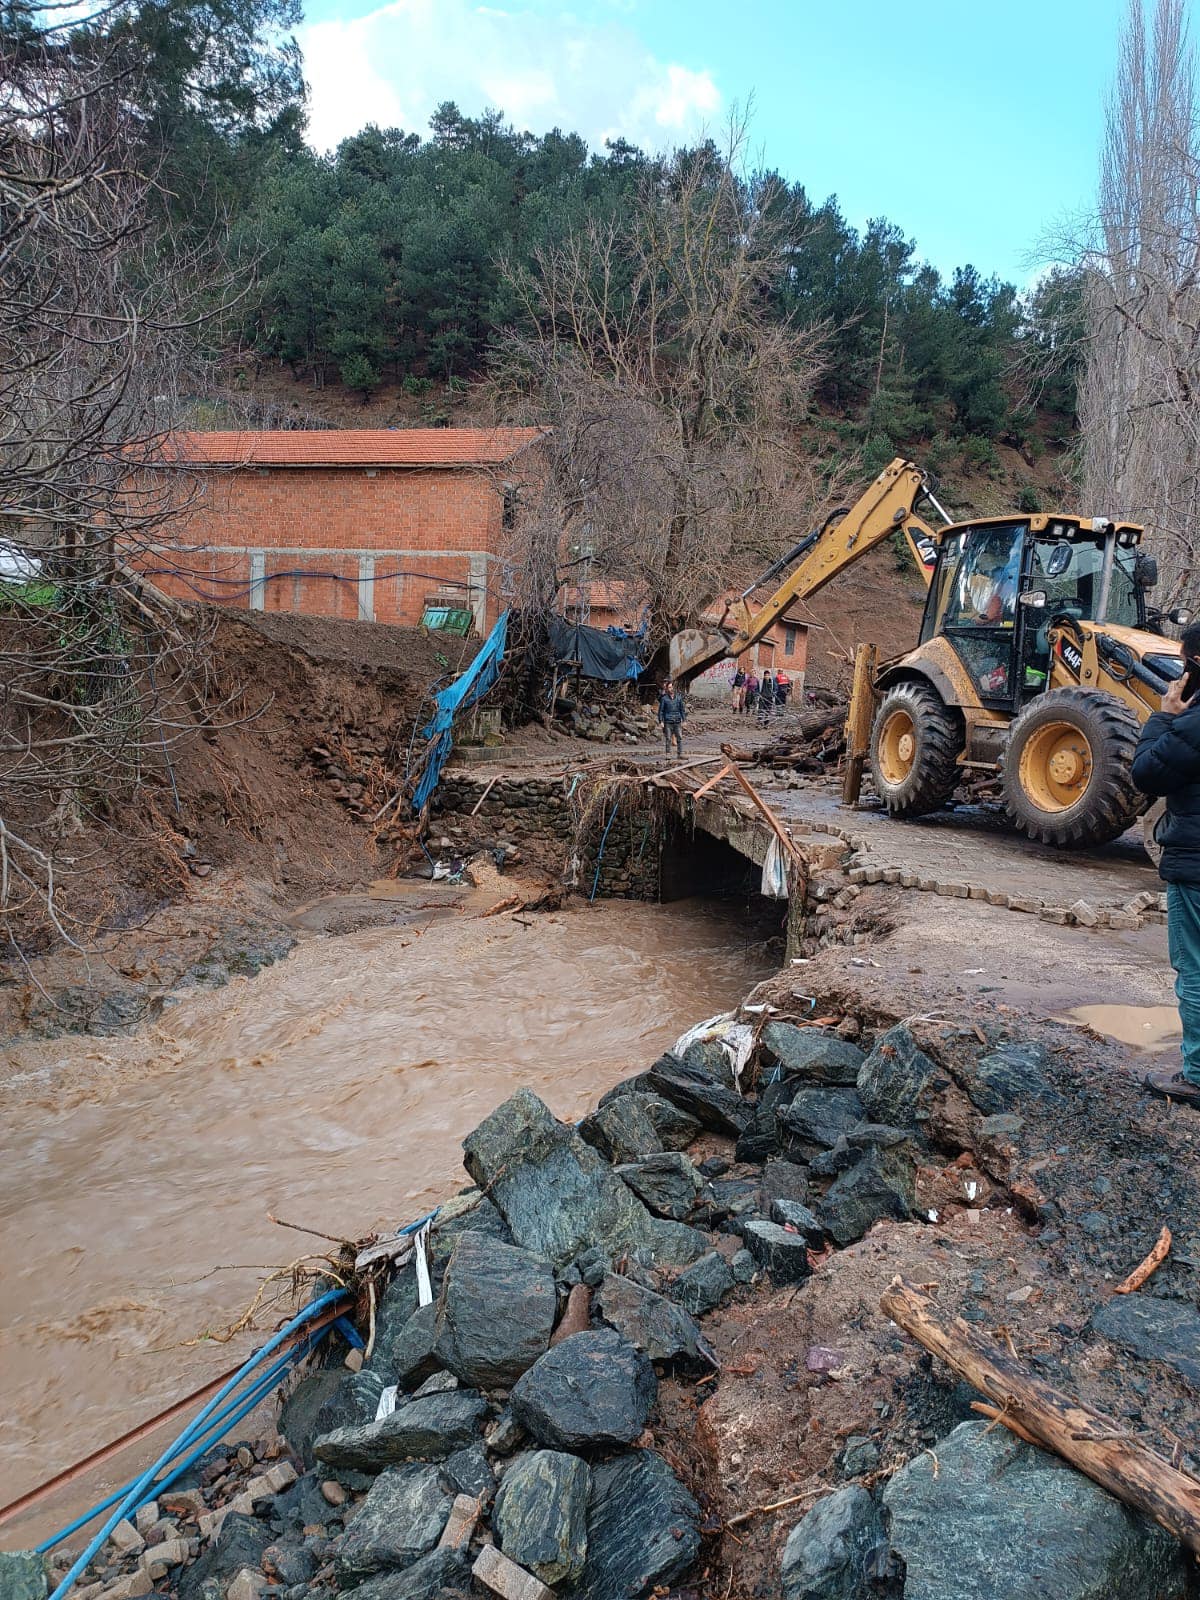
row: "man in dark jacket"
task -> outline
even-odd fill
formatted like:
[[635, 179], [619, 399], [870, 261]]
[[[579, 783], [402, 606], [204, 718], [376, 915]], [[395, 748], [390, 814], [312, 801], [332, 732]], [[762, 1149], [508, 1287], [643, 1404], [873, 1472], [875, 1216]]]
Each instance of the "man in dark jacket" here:
[[683, 695], [669, 679], [664, 685], [660, 698], [658, 716], [663, 728], [666, 755], [670, 757], [672, 740], [674, 739], [677, 757], [682, 759], [682, 726], [686, 715]]
[[[1131, 770], [1135, 783], [1147, 795], [1166, 798], [1166, 810], [1156, 832], [1163, 849], [1159, 871], [1167, 886], [1169, 958], [1176, 972], [1176, 992], [1182, 1028], [1182, 1071], [1163, 1069], [1148, 1073], [1143, 1082], [1153, 1093], [1200, 1107], [1200, 694], [1185, 702], [1181, 680], [1175, 681], [1163, 696], [1161, 710], [1150, 716], [1143, 729]], [[1200, 624], [1191, 624], [1181, 637], [1185, 664], [1200, 663]]]

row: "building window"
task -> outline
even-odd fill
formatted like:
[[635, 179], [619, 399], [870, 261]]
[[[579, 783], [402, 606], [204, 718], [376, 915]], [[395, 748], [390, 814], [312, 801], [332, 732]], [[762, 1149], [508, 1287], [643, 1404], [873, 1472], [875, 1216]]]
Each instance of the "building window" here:
[[797, 631], [796, 626], [785, 624], [784, 633], [784, 652], [785, 656], [789, 657], [794, 656]]
[[503, 490], [502, 513], [502, 526], [505, 532], [511, 532], [515, 526], [519, 492], [516, 486], [511, 484], [505, 484]]

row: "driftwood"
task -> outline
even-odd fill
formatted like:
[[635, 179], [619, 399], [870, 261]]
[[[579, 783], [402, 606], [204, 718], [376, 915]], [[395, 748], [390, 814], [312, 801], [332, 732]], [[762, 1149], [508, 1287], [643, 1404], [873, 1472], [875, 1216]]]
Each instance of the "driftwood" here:
[[949, 1321], [934, 1314], [933, 1301], [897, 1277], [881, 1298], [881, 1310], [916, 1340], [984, 1394], [993, 1406], [987, 1413], [1019, 1436], [1059, 1455], [1126, 1504], [1156, 1521], [1195, 1554], [1200, 1554], [1200, 1482], [1128, 1435], [1120, 1423], [1057, 1391], [1039, 1379], [1005, 1349], [984, 1338], [959, 1318]]

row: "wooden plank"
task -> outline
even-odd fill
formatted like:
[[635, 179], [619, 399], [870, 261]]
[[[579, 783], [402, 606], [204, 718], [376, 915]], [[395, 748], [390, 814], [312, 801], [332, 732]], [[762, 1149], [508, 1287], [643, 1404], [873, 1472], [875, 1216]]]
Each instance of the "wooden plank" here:
[[803, 871], [805, 865], [804, 858], [776, 815], [734, 761], [730, 760], [729, 771], [766, 821], [793, 862]]
[[717, 787], [733, 770], [732, 763], [727, 761], [717, 773], [692, 794], [693, 800], [698, 800]]
[[994, 1419], [1060, 1456], [1126, 1504], [1156, 1521], [1195, 1554], [1200, 1554], [1200, 1482], [1133, 1438], [1122, 1424], [1057, 1391], [1038, 1378], [1005, 1349], [986, 1340], [960, 1318], [952, 1322], [936, 1315], [930, 1298], [897, 1278], [880, 1299], [881, 1310], [927, 1349], [983, 1393], [991, 1404]]

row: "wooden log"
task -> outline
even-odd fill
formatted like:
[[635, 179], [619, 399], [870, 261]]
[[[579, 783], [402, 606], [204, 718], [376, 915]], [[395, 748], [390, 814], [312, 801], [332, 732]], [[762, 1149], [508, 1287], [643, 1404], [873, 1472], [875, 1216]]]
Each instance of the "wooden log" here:
[[1200, 1554], [1200, 1481], [1173, 1467], [1168, 1460], [1130, 1437], [1121, 1424], [1045, 1384], [1002, 1347], [987, 1340], [962, 1320], [937, 1317], [931, 1299], [896, 1277], [880, 1300], [881, 1310], [927, 1349], [986, 1396], [995, 1409], [995, 1419], [1043, 1448], [1057, 1454], [1129, 1506], [1153, 1519], [1195, 1554]]

